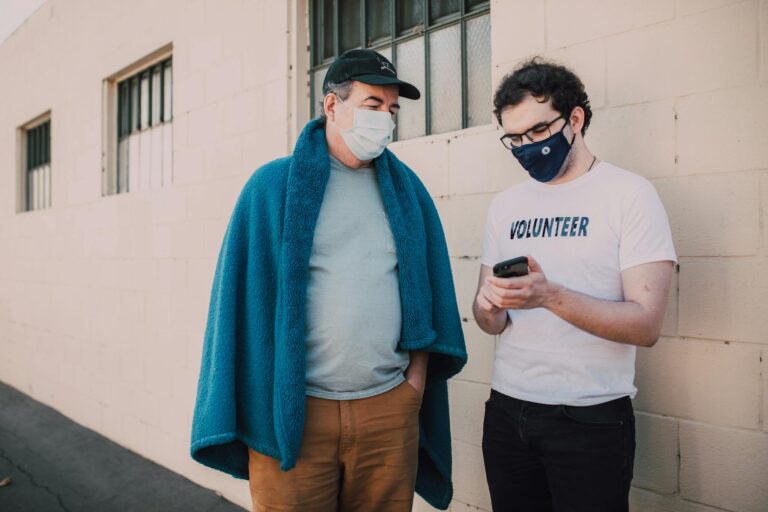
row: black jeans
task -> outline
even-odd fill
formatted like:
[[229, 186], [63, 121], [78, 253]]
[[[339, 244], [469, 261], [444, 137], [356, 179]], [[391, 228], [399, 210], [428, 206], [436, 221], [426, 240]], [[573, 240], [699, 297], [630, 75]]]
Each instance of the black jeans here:
[[631, 399], [625, 397], [601, 404], [582, 407], [540, 404], [518, 400], [493, 390], [486, 404], [482, 444], [486, 473], [494, 512], [626, 512], [628, 508], [628, 496], [633, 473], [635, 446], [635, 426]]

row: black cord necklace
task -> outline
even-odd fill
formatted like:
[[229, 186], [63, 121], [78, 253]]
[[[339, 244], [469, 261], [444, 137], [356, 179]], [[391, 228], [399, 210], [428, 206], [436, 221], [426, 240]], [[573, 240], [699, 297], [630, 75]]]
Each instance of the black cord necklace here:
[[593, 160], [589, 167], [588, 168], [586, 172], [588, 173], [591, 169], [596, 161], [596, 156], [593, 156]]

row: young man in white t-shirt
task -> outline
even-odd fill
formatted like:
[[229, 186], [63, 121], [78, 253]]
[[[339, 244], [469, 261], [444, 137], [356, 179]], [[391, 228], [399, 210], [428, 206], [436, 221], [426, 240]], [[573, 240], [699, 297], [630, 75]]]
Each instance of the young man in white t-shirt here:
[[[635, 433], [631, 399], [637, 393], [633, 383], [636, 346], [649, 347], [657, 343], [676, 257], [665, 210], [653, 186], [644, 178], [600, 160], [590, 152], [583, 138], [592, 116], [588, 98], [580, 79], [565, 67], [535, 58], [524, 63], [502, 81], [494, 97], [495, 114], [505, 133], [501, 139], [531, 178], [499, 194], [489, 207], [474, 315], [484, 332], [499, 335], [490, 397], [486, 404], [483, 440], [484, 461], [494, 511], [626, 511], [634, 461]], [[529, 274], [523, 277], [495, 278], [492, 270], [496, 262], [527, 255]]]

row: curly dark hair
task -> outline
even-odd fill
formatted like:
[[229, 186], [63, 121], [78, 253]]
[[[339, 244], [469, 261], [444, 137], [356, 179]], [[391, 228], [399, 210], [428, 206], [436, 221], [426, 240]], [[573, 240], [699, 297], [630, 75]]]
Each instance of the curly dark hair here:
[[505, 76], [494, 95], [494, 114], [501, 125], [501, 112], [504, 107], [517, 105], [529, 94], [541, 102], [545, 102], [551, 99], [553, 108], [561, 114], [567, 117], [577, 105], [584, 110], [584, 124], [581, 131], [584, 136], [590, 123], [592, 115], [589, 99], [582, 81], [570, 70], [563, 66], [536, 56], [517, 66], [513, 72]]

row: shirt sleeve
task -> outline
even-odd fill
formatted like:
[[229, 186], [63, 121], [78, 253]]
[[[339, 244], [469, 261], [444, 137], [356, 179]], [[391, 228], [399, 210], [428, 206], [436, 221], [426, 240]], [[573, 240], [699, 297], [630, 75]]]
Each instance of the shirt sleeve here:
[[642, 264], [660, 261], [677, 261], [667, 214], [659, 196], [653, 185], [647, 181], [643, 181], [634, 194], [626, 204], [622, 221], [619, 254], [620, 271]]
[[487, 266], [492, 267], [501, 260], [498, 247], [499, 246], [498, 233], [495, 227], [494, 218], [494, 213], [493, 204], [489, 207], [486, 219], [483, 244], [483, 251], [480, 260], [481, 264]]

